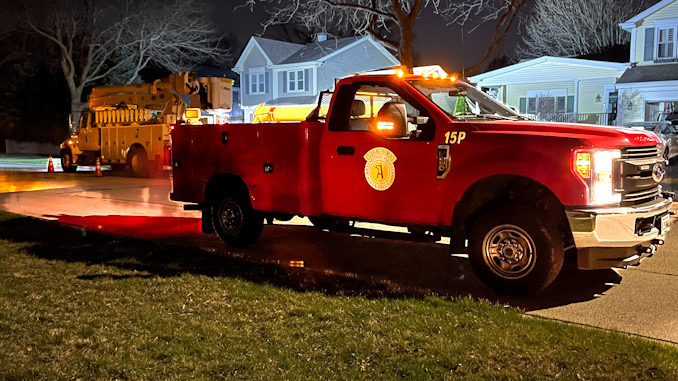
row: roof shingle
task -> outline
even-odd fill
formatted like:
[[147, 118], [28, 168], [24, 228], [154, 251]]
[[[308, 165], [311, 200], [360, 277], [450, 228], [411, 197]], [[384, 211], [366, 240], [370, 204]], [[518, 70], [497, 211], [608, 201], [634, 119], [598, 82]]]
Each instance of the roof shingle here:
[[289, 64], [310, 62], [314, 62], [330, 54], [342, 49], [363, 37], [352, 37], [337, 39], [333, 39], [320, 42], [314, 42], [304, 45], [269, 39], [258, 37], [253, 37], [273, 64]]
[[618, 84], [626, 83], [649, 82], [678, 80], [678, 64], [662, 64], [664, 65], [659, 65], [637, 66], [627, 69], [617, 82]]

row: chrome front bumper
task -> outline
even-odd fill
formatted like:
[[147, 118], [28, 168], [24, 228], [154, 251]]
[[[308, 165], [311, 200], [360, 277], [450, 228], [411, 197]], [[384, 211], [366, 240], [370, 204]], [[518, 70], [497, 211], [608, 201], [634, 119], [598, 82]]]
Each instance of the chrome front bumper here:
[[[642, 258], [652, 255], [657, 245], [663, 243], [664, 235], [668, 230], [661, 232], [661, 216], [668, 215], [673, 200], [660, 198], [649, 203], [633, 207], [574, 209], [566, 211], [576, 247], [578, 252], [578, 268], [583, 269], [604, 269], [614, 267], [621, 267], [638, 264]], [[637, 224], [640, 220], [653, 227], [646, 231], [639, 232]]]

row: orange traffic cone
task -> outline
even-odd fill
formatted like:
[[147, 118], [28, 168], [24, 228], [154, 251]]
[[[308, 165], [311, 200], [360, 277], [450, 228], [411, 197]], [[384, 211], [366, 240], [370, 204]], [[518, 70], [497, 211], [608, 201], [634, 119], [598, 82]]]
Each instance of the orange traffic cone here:
[[49, 156], [47, 172], [49, 173], [53, 173], [54, 171], [53, 160], [51, 155]]
[[96, 161], [95, 176], [98, 177], [102, 177], [103, 175], [101, 169], [101, 165], [100, 158], [97, 157]]

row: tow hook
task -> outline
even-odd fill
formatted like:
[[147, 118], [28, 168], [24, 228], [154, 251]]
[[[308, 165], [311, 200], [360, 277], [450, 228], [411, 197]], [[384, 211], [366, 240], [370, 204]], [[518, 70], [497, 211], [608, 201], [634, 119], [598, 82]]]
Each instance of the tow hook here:
[[665, 243], [663, 239], [654, 239], [650, 242], [654, 245], [661, 246], [659, 245], [664, 245], [664, 243]]
[[669, 214], [672, 216], [676, 215], [678, 212], [674, 211], [669, 211]]

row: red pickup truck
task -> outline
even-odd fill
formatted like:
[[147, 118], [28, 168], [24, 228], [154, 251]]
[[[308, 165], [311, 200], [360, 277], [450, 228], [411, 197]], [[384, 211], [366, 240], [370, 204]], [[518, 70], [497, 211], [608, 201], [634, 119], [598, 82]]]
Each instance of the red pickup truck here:
[[659, 140], [652, 134], [632, 129], [529, 121], [469, 84], [451, 79], [406, 75], [374, 74], [346, 77], [337, 84], [334, 94], [322, 93], [318, 106], [305, 121], [290, 123], [204, 125], [176, 125], [171, 132], [173, 173], [172, 200], [192, 203], [186, 207], [203, 211], [203, 232], [215, 232], [230, 246], [246, 246], [255, 242], [261, 234], [264, 219], [308, 216], [315, 225], [336, 230], [352, 221], [367, 221], [408, 227], [414, 235], [449, 236], [451, 253], [467, 253], [475, 273], [489, 286], [503, 293], [535, 292], [548, 286], [561, 270], [566, 252], [576, 256], [580, 269], [596, 269], [634, 265], [655, 252], [668, 230], [672, 195], [661, 191], [665, 162], [658, 150]]

